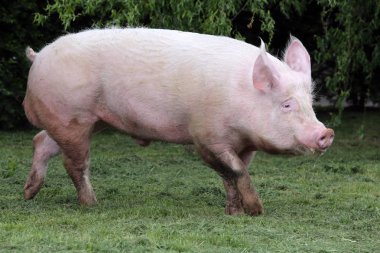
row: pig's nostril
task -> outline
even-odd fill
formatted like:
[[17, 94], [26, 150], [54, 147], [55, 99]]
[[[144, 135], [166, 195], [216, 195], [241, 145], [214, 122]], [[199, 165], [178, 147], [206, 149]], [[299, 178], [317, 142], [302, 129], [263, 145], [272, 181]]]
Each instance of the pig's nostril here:
[[334, 138], [334, 131], [331, 129], [325, 129], [318, 138], [317, 140], [317, 144], [320, 149], [323, 150], [327, 149], [332, 143]]
[[319, 138], [318, 143], [319, 148], [324, 149], [326, 148], [326, 143], [325, 138], [326, 140], [325, 136], [323, 136]]
[[327, 136], [326, 135], [322, 135], [321, 137], [320, 135], [319, 142], [321, 142], [321, 143], [326, 140]]

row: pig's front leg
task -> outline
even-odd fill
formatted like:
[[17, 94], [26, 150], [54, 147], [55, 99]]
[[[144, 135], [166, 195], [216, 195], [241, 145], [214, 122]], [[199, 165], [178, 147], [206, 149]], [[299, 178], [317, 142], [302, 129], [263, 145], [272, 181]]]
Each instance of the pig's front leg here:
[[240, 194], [237, 189], [235, 180], [233, 179], [223, 179], [224, 186], [226, 191], [226, 195], [227, 195], [226, 199], [225, 214], [232, 215], [238, 215], [244, 213], [244, 211], [242, 201]]
[[[230, 175], [226, 177], [228, 178], [224, 178], [224, 186], [226, 190], [227, 196], [225, 212], [226, 214], [233, 215], [240, 214], [244, 212], [244, 207], [243, 209], [244, 204], [242, 202], [242, 197], [237, 187], [237, 181], [236, 176]], [[263, 212], [263, 208], [261, 202], [257, 193], [249, 181], [249, 185], [252, 189], [248, 190], [248, 194], [253, 194], [256, 199], [255, 203], [254, 208], [245, 208], [246, 212], [252, 215], [257, 215]], [[239, 153], [239, 157], [244, 164], [245, 169], [248, 169], [250, 163], [252, 159], [255, 154], [256, 153], [250, 150], [244, 150], [243, 152]], [[251, 210], [251, 212], [248, 211]]]
[[[230, 194], [235, 190], [241, 198], [242, 205], [245, 212], [249, 215], [255, 216], [259, 215], [263, 213], [263, 206], [260, 199], [258, 194], [252, 184], [247, 168], [251, 158], [247, 158], [247, 154], [241, 154], [240, 157], [233, 151], [225, 151], [217, 155], [218, 159], [224, 165], [219, 170], [222, 175], [224, 179], [233, 182], [227, 190], [227, 196], [230, 197], [227, 201], [226, 209], [230, 207], [229, 211], [232, 211], [239, 204], [236, 202], [231, 205], [232, 198], [233, 194]], [[229, 172], [223, 172], [227, 170], [232, 170], [233, 173]], [[237, 197], [233, 198], [237, 201], [238, 199]]]
[[255, 216], [263, 213], [263, 207], [255, 188], [252, 186], [250, 177], [247, 169], [252, 157], [253, 152], [244, 152], [239, 155], [231, 149], [222, 148], [224, 149], [216, 148], [221, 146], [207, 146], [198, 144], [197, 147], [203, 159], [216, 171], [221, 175], [224, 181], [224, 188], [225, 186], [227, 196], [225, 213], [233, 215], [242, 213], [243, 211], [248, 214]]

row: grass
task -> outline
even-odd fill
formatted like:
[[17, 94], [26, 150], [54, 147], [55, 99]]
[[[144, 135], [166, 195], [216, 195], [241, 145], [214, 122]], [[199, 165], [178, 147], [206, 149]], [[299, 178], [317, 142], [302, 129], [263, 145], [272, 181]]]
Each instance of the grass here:
[[336, 140], [331, 149], [320, 158], [272, 156], [259, 152], [250, 168], [252, 178], [266, 209], [265, 214], [259, 217], [237, 216], [233, 217], [224, 215], [224, 203], [225, 195], [221, 180], [214, 172], [203, 164], [190, 148], [177, 145], [154, 143], [146, 148], [139, 147], [128, 137], [112, 131], [98, 134], [92, 140], [92, 181], [100, 204], [91, 208], [78, 206], [74, 188], [65, 171], [60, 157], [51, 160], [45, 185], [35, 199], [27, 202], [22, 199], [22, 189], [30, 166], [32, 153], [31, 140], [36, 131], [16, 132], [0, 132], [0, 252], [321, 252], [380, 252], [380, 112], [367, 112], [365, 124], [360, 123], [362, 117], [359, 113], [347, 112], [342, 126], [336, 129]]

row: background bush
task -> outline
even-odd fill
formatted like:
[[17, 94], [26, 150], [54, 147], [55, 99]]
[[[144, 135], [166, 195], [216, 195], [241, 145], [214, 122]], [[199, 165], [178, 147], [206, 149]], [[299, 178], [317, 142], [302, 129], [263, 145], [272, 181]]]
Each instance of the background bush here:
[[[16, 1], [8, 1], [0, 7], [0, 126], [3, 130], [27, 125], [21, 104], [26, 87], [26, 81], [29, 65], [24, 54], [25, 46], [30, 45], [37, 51], [58, 36], [70, 32], [74, 32], [93, 27], [122, 26], [140, 26], [166, 28], [229, 36], [242, 39], [257, 46], [260, 37], [270, 44], [272, 53], [279, 56], [287, 41], [290, 33], [302, 40], [311, 53], [313, 64], [313, 76], [317, 83], [319, 95], [325, 95], [335, 100], [339, 115], [343, 109], [344, 102], [349, 99], [355, 106], [363, 107], [369, 99], [375, 102], [380, 101], [380, 87], [375, 85], [380, 81], [379, 69], [380, 63], [380, 7], [375, 0], [370, 1], [346, 0], [337, 1], [331, 0], [320, 0], [316, 1], [298, 0], [291, 1], [269, 0], [256, 1], [252, 0], [210, 0], [206, 1], [186, 0], [148, 0], [144, 1], [134, 0], [57, 0], [53, 2], [20, 0]], [[339, 124], [340, 117], [335, 117], [335, 123]]]

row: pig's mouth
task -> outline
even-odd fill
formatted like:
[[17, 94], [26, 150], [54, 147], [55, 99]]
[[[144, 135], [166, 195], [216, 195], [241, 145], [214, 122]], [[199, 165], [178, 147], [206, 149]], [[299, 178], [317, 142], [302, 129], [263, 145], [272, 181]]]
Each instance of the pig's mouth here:
[[316, 156], [320, 156], [324, 154], [326, 152], [327, 148], [325, 149], [317, 149], [300, 144], [301, 145], [296, 146], [295, 150], [294, 148], [294, 153], [295, 155], [299, 155], [312, 156], [312, 155]]
[[297, 138], [298, 137], [294, 135], [294, 138], [296, 145], [293, 151], [295, 155], [301, 155], [310, 156], [308, 155], [320, 156], [324, 154], [327, 151], [328, 147], [324, 148], [324, 149], [317, 147], [313, 145], [308, 145], [307, 142], [301, 141], [301, 139]]
[[287, 148], [279, 148], [277, 147], [269, 141], [268, 140], [260, 139], [260, 144], [261, 144], [258, 149], [266, 152], [272, 154], [296, 155], [313, 156], [319, 156], [323, 154], [327, 149], [327, 148], [323, 150], [313, 147], [311, 147], [298, 140], [296, 136], [294, 136], [294, 140], [293, 145]]

